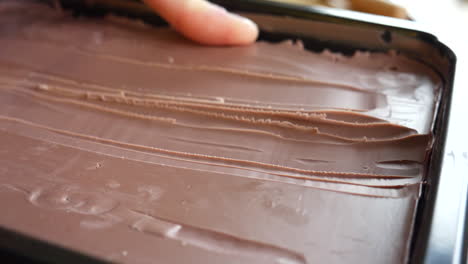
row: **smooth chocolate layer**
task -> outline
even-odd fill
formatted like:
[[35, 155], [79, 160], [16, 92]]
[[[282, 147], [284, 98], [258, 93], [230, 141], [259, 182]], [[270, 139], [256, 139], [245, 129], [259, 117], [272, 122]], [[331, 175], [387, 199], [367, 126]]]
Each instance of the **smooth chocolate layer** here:
[[100, 19], [75, 18], [42, 5], [24, 1], [3, 1], [0, 6], [0, 204], [11, 209], [0, 217], [0, 225], [108, 260], [133, 263], [343, 263], [401, 263], [406, 259], [414, 212], [432, 143], [431, 128], [440, 82], [434, 73], [422, 64], [394, 53], [386, 54], [359, 52], [350, 58], [326, 51], [319, 54], [305, 51], [299, 43], [286, 42], [275, 44], [260, 42], [248, 47], [203, 47], [183, 39], [170, 29], [150, 27], [137, 22], [114, 18]]

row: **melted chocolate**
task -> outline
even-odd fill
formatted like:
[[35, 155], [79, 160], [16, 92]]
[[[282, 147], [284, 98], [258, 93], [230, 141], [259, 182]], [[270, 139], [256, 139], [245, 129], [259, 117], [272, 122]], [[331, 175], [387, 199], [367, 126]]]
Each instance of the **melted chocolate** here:
[[439, 82], [435, 74], [423, 65], [394, 53], [387, 54], [360, 52], [351, 57], [325, 52], [318, 54], [305, 51], [299, 43], [284, 42], [279, 44], [260, 43], [247, 47], [214, 48], [200, 46], [183, 39], [170, 29], [150, 27], [137, 22], [113, 18], [99, 20], [76, 18], [34, 3], [4, 1], [0, 6], [0, 197], [1, 208], [12, 208], [0, 215], [0, 225], [107, 260], [136, 263], [335, 263], [400, 263], [405, 261], [421, 182], [432, 142], [431, 133]]

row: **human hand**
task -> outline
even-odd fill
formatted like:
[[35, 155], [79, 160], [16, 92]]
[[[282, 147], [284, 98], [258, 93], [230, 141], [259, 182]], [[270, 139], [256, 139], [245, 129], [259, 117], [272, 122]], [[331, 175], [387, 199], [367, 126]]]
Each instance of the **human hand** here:
[[228, 12], [223, 8], [211, 3], [206, 0], [144, 0], [145, 3], [153, 9], [173, 27], [186, 37], [201, 44], [214, 45], [246, 45], [254, 42], [258, 35], [258, 28], [252, 21], [234, 14]]

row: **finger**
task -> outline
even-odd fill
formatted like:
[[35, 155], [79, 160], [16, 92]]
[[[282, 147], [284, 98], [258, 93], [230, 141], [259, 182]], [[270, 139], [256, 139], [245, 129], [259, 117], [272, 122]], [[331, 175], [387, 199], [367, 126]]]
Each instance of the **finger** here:
[[258, 28], [252, 21], [237, 15], [228, 12], [222, 7], [212, 4], [205, 0], [144, 0], [147, 4], [160, 14], [165, 19], [177, 30], [186, 37], [202, 44], [215, 45], [244, 45], [249, 44], [255, 41], [258, 35]]

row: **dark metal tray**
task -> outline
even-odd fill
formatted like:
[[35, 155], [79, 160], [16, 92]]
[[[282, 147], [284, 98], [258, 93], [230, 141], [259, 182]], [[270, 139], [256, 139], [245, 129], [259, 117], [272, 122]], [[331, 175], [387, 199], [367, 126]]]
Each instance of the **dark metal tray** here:
[[[433, 35], [418, 28], [414, 22], [347, 11], [327, 8], [308, 7], [256, 0], [216, 0], [215, 2], [233, 11], [240, 13], [258, 23], [261, 30], [260, 40], [279, 41], [286, 39], [301, 39], [306, 49], [317, 51], [326, 48], [348, 54], [358, 50], [382, 51], [395, 50], [422, 62], [431, 67], [440, 75], [443, 82], [442, 94], [438, 107], [434, 128], [434, 147], [430, 157], [430, 162], [417, 211], [410, 251], [410, 263], [459, 263], [466, 262], [467, 236], [464, 227], [466, 208], [460, 206], [453, 217], [448, 217], [443, 209], [445, 205], [462, 202], [466, 206], [466, 192], [454, 192], [449, 187], [463, 182], [453, 182], [456, 178], [450, 176], [454, 173], [463, 173], [460, 166], [451, 165], [446, 159], [452, 154], [445, 150], [445, 141], [450, 136], [448, 129], [456, 59], [453, 52]], [[104, 261], [96, 260], [62, 248], [7, 230], [0, 228], [0, 255], [19, 263], [104, 263]], [[64, 0], [60, 2], [63, 7], [72, 9], [78, 15], [103, 15], [109, 13], [137, 18], [156, 25], [162, 25], [166, 23], [137, 0], [96, 0], [92, 1]], [[43, 1], [51, 4], [56, 1]], [[267, 15], [268, 23], [264, 22]]]

